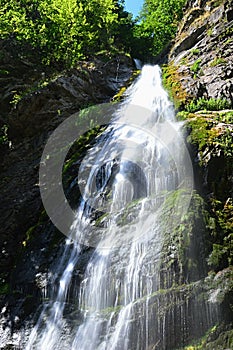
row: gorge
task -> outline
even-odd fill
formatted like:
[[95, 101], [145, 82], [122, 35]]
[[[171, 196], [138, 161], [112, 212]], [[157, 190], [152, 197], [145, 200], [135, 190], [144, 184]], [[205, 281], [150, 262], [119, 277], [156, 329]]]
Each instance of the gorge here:
[[[24, 59], [14, 41], [1, 40], [1, 71], [8, 70], [10, 74], [1, 78], [1, 127], [7, 119], [8, 139], [0, 148], [1, 156], [1, 298], [0, 349], [118, 349], [143, 350], [212, 349], [227, 350], [232, 348], [232, 156], [232, 15], [231, 1], [189, 1], [175, 39], [163, 53], [154, 59], [162, 66], [144, 65], [140, 73], [129, 56], [120, 53], [107, 60], [100, 57], [78, 63], [76, 67], [59, 72], [51, 71], [49, 67], [37, 64], [36, 57]], [[67, 154], [63, 168], [63, 185], [66, 198], [77, 217], [70, 237], [65, 237], [49, 219], [40, 197], [39, 174], [41, 157], [46, 144], [53, 131], [75, 113], [84, 132], [72, 146]], [[24, 96], [12, 104], [12, 100], [21, 87], [26, 87]], [[84, 243], [82, 233], [88, 237]], [[87, 182], [88, 188], [79, 185]], [[100, 116], [100, 122], [94, 116]]]

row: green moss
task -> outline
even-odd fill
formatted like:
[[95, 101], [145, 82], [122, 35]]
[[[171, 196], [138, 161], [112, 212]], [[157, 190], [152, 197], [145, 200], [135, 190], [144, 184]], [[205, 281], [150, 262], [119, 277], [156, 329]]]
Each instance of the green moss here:
[[118, 93], [113, 96], [112, 101], [116, 102], [120, 102], [124, 97], [124, 94], [127, 88], [128, 87], [132, 84], [134, 80], [138, 77], [141, 71], [139, 70], [134, 70], [130, 78], [125, 84], [125, 86], [124, 86], [120, 89]]
[[114, 307], [109, 307], [105, 309], [100, 310], [100, 313], [106, 316], [107, 315], [108, 315], [114, 312], [115, 313], [117, 313], [122, 309], [123, 305], [118, 305]]
[[[90, 130], [89, 130], [84, 134], [80, 136], [78, 140], [77, 139], [73, 145], [72, 145], [71, 149], [68, 154], [65, 162], [63, 168], [63, 175], [65, 175], [70, 168], [77, 160], [81, 158], [81, 156], [85, 154], [85, 151], [89, 148], [91, 143], [94, 139], [96, 137], [104, 131], [105, 127], [101, 126], [92, 127], [91, 124], [92, 124], [90, 121]], [[82, 118], [82, 114], [80, 114], [80, 118]], [[66, 181], [68, 180], [67, 178]]]
[[35, 234], [37, 231], [38, 227], [40, 227], [43, 223], [47, 222], [48, 218], [47, 214], [45, 210], [46, 209], [43, 209], [40, 214], [38, 220], [38, 222], [34, 225], [29, 228], [26, 232], [24, 236], [24, 240], [22, 242], [22, 246], [25, 247], [31, 242], [31, 240], [35, 238]]
[[[232, 137], [233, 111], [207, 111], [205, 112], [192, 113], [184, 112], [179, 113], [179, 118], [187, 120], [186, 126], [189, 131], [188, 141], [196, 145], [198, 149], [200, 164], [206, 166], [209, 160], [223, 156], [224, 162], [224, 173], [221, 174], [222, 178], [227, 178], [223, 185], [214, 184], [209, 184], [213, 189], [212, 197], [209, 204], [210, 206], [211, 216], [208, 221], [208, 225], [210, 232], [210, 242], [212, 246], [208, 260], [209, 266], [217, 271], [229, 266], [233, 263], [233, 204], [229, 194], [229, 198], [224, 199], [226, 195], [222, 193], [224, 186], [228, 186], [226, 183], [231, 176], [233, 170], [232, 165], [233, 150]], [[212, 108], [221, 108], [227, 102], [220, 100], [211, 101]], [[197, 107], [203, 106], [203, 98]], [[222, 197], [221, 201], [215, 198], [216, 195]], [[218, 185], [218, 191], [215, 189]]]
[[170, 64], [162, 66], [162, 74], [163, 84], [165, 88], [168, 92], [170, 97], [173, 101], [175, 106], [177, 109], [185, 105], [189, 97], [186, 92], [181, 83], [181, 76], [179, 72], [178, 71], [178, 66], [174, 65], [174, 63], [170, 63]]
[[200, 53], [200, 49], [192, 49], [191, 52], [192, 55], [198, 55]]
[[224, 203], [213, 198], [211, 200], [211, 205], [213, 213], [214, 214], [216, 223], [212, 230], [212, 237], [215, 242], [212, 247], [212, 251], [208, 259], [208, 263], [212, 268], [217, 269], [222, 266], [228, 264], [229, 266], [233, 264], [233, 203], [232, 199], [228, 198], [228, 200]]
[[3, 144], [7, 144], [9, 142], [8, 135], [8, 125], [4, 124], [0, 129], [0, 145]]
[[227, 45], [233, 42], [233, 39], [231, 38], [227, 39], [228, 40], [224, 43]]
[[187, 346], [182, 350], [216, 350], [229, 349], [229, 350], [233, 348], [233, 330], [227, 330], [219, 332], [219, 328], [222, 326], [216, 325], [215, 325], [207, 331], [205, 335], [198, 341], [192, 345]]
[[189, 135], [187, 140], [191, 143], [198, 145], [198, 148], [200, 152], [207, 146], [211, 145], [212, 144], [214, 139], [218, 134], [216, 130], [211, 131], [213, 130], [212, 129], [213, 124], [210, 124], [209, 120], [207, 118], [203, 117], [200, 115], [194, 115], [190, 114], [189, 117], [189, 121], [187, 125], [191, 130], [190, 135]]
[[104, 214], [99, 217], [97, 217], [99, 218], [95, 220], [95, 225], [97, 226], [101, 226], [101, 224], [103, 224], [105, 220], [109, 215], [109, 213], [106, 213]]
[[14, 93], [12, 100], [10, 103], [15, 106], [24, 98], [29, 95], [33, 93], [37, 92], [47, 86], [51, 80], [43, 80], [45, 79], [38, 81], [29, 87], [23, 89], [18, 91], [13, 91]]
[[[163, 226], [164, 240], [161, 257], [161, 269], [166, 271], [165, 276], [168, 271], [174, 271], [171, 269], [172, 265], [175, 266], [174, 282], [181, 284], [187, 279], [187, 276], [194, 278], [199, 277], [200, 262], [199, 258], [199, 254], [189, 254], [195, 250], [195, 240], [205, 234], [206, 228], [206, 223], [208, 220], [208, 216], [203, 199], [194, 190], [190, 200], [190, 193], [188, 193], [183, 190], [177, 190], [168, 195], [163, 205], [163, 211], [161, 216], [163, 221]], [[184, 211], [184, 204], [189, 206], [187, 211]], [[167, 287], [167, 283], [165, 279], [163, 282], [165, 288]], [[200, 246], [203, 244], [199, 241]]]
[[124, 96], [125, 90], [126, 92], [126, 87], [124, 87], [126, 86], [122, 87], [118, 93], [114, 95], [115, 96], [111, 99], [114, 101], [117, 101], [118, 102], [122, 100]]
[[213, 28], [209, 28], [207, 31], [207, 34], [209, 37], [212, 36], [213, 32]]
[[0, 286], [0, 295], [5, 295], [9, 293], [10, 289], [10, 285], [8, 283], [4, 282], [5, 283], [1, 283]]
[[120, 214], [118, 218], [117, 224], [120, 226], [123, 226], [127, 224], [130, 217], [130, 222], [132, 219], [131, 213], [133, 215], [135, 215], [136, 214], [134, 213], [139, 211], [135, 210], [137, 206], [138, 207], [139, 206], [142, 199], [135, 199], [137, 200], [133, 200], [129, 203], [128, 203], [124, 209]]
[[[186, 111], [179, 112], [177, 116], [178, 120], [187, 120], [186, 127], [189, 131], [188, 142], [189, 142], [198, 146], [200, 159], [202, 162], [203, 157], [207, 150], [211, 150], [212, 154], [218, 156], [221, 154], [230, 159], [233, 155], [232, 136], [233, 111], [217, 111], [220, 109], [228, 108], [230, 104], [227, 100], [221, 99], [214, 99], [206, 100], [202, 98], [189, 104], [186, 108]], [[201, 111], [195, 112], [202, 109], [206, 107], [205, 111]], [[206, 110], [214, 110], [214, 112]]]
[[8, 75], [10, 72], [9, 71], [4, 69], [0, 69], [0, 75]]

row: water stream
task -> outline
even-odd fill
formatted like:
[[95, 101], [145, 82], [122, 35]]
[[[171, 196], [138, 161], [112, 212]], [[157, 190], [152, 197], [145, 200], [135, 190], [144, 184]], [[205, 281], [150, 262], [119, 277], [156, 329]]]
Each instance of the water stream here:
[[[166, 349], [160, 333], [155, 328], [163, 329], [161, 324], [154, 325], [157, 316], [153, 314], [151, 304], [161, 285], [160, 276], [161, 253], [164, 243], [163, 224], [172, 226], [187, 210], [192, 190], [192, 173], [191, 164], [179, 130], [180, 126], [175, 120], [173, 107], [162, 85], [160, 67], [147, 65], [143, 67], [140, 77], [127, 91], [125, 101], [117, 108], [112, 122], [99, 140], [83, 159], [79, 174], [80, 182], [85, 182], [82, 201], [71, 229], [71, 239], [67, 241], [60, 266], [61, 276], [58, 291], [53, 294], [50, 302], [46, 303], [39, 319], [30, 336], [26, 350], [34, 349], [49, 350], [61, 349], [84, 350], [135, 350]], [[64, 317], [64, 310], [72, 277], [82, 251], [82, 243], [95, 247], [93, 254], [87, 265], [76, 302], [76, 307], [81, 311], [81, 320], [69, 328]], [[164, 223], [163, 214], [167, 199], [176, 191], [185, 192], [186, 197], [178, 196], [174, 204], [180, 214]], [[93, 220], [93, 213], [97, 214], [98, 220]], [[160, 334], [158, 340], [155, 335]]]

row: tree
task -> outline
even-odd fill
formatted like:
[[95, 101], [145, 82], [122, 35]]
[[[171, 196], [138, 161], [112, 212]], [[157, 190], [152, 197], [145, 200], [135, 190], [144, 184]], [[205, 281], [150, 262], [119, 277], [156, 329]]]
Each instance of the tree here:
[[29, 42], [32, 46], [40, 49], [46, 62], [62, 61], [71, 67], [77, 60], [82, 59], [98, 50], [109, 47], [111, 43], [111, 27], [117, 19], [117, 14], [115, 13], [116, 5], [114, 0], [17, 0], [8, 1], [3, 0], [0, 14], [2, 19], [0, 31], [1, 38], [5, 38], [13, 35], [18, 40], [24, 42]]
[[137, 29], [138, 33], [137, 35], [145, 40], [150, 45], [149, 52], [153, 55], [157, 55], [168, 43], [174, 36], [176, 32], [178, 24], [183, 14], [182, 10], [186, 0], [145, 0], [140, 16], [140, 22]]

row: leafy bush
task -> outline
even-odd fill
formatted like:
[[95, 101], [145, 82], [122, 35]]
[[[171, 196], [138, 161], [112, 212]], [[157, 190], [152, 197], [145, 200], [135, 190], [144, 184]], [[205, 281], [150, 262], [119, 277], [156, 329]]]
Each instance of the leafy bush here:
[[110, 50], [115, 40], [115, 35], [119, 35], [119, 26], [121, 26], [123, 13], [122, 8], [116, 0], [81, 0], [77, 2], [77, 0], [15, 0], [9, 1], [3, 0], [1, 6], [0, 12], [1, 18], [0, 38], [4, 38], [13, 37], [22, 43], [26, 42], [30, 44], [41, 52], [45, 63], [64, 62], [69, 66], [74, 65], [76, 61], [96, 53], [101, 50]]
[[185, 110], [191, 113], [193, 113], [200, 110], [204, 110], [217, 111], [225, 109], [231, 108], [231, 104], [228, 100], [224, 99], [213, 99], [215, 98], [206, 99], [203, 97], [193, 101], [185, 107]]
[[182, 16], [182, 8], [186, 0], [166, 0], [162, 2], [158, 0], [145, 0], [140, 19], [137, 25], [131, 14], [124, 10], [124, 0], [14, 0], [10, 1], [2, 0], [0, 11], [1, 18], [0, 27], [0, 38], [15, 38], [22, 43], [29, 43], [41, 53], [45, 63], [64, 62], [69, 66], [73, 66], [77, 60], [83, 59], [104, 50], [110, 52], [117, 49], [129, 52], [135, 57], [148, 59], [149, 55], [156, 55], [175, 35], [178, 23]]

